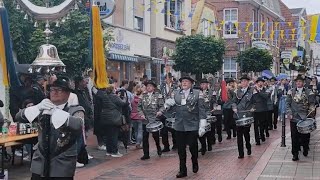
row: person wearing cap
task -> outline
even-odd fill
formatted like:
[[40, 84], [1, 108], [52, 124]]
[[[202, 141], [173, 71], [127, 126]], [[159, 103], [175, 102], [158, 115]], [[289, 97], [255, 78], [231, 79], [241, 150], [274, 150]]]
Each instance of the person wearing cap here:
[[278, 109], [278, 95], [277, 97], [278, 91], [277, 80], [275, 77], [271, 77], [270, 80], [269, 87], [267, 91], [269, 91], [270, 95], [270, 102], [272, 102], [268, 104], [268, 111], [269, 109], [268, 116], [268, 126], [269, 130], [276, 129], [277, 129]]
[[31, 166], [32, 180], [49, 179], [54, 178], [72, 179], [75, 173], [77, 157], [77, 150], [76, 141], [81, 135], [83, 126], [84, 110], [81, 106], [69, 106], [67, 102], [70, 94], [72, 90], [69, 79], [65, 77], [58, 77], [48, 88], [49, 94], [49, 98], [43, 100], [34, 106], [29, 107], [24, 109], [17, 114], [15, 120], [22, 123], [31, 123], [34, 121], [38, 121], [39, 125], [38, 145], [33, 155]]
[[[165, 77], [165, 82], [161, 84], [160, 89], [160, 91], [164, 99], [165, 100], [173, 97], [173, 95], [174, 91], [179, 87], [173, 81], [173, 77], [171, 73], [167, 73]], [[172, 135], [172, 144], [173, 142], [172, 150], [174, 150], [178, 147], [176, 147], [176, 142], [175, 133], [174, 129], [169, 128], [165, 126], [161, 129], [162, 144], [163, 142], [164, 148], [162, 151], [163, 152], [168, 152], [170, 151], [170, 147], [168, 135], [169, 134], [168, 132], [170, 131]], [[165, 124], [166, 118], [170, 118], [173, 117], [174, 113], [170, 110], [166, 112], [165, 112], [161, 119], [164, 124]]]
[[263, 142], [265, 142], [265, 136], [269, 138], [269, 135], [267, 123], [267, 116], [268, 108], [267, 103], [269, 98], [270, 100], [269, 94], [264, 86], [265, 80], [261, 77], [260, 77], [256, 80], [256, 84], [253, 91], [253, 95], [254, 109], [255, 109], [254, 114], [254, 129], [256, 145], [261, 145], [260, 139]]
[[304, 83], [305, 79], [302, 75], [298, 75], [295, 81], [295, 88], [290, 89], [287, 94], [286, 105], [287, 110], [286, 113], [287, 117], [290, 121], [292, 148], [293, 161], [299, 161], [299, 155], [300, 147], [303, 146], [303, 155], [308, 156], [309, 147], [310, 139], [310, 133], [306, 134], [303, 134], [297, 131], [297, 124], [300, 120], [304, 120], [307, 118], [315, 118], [315, 94], [309, 89], [304, 87]]
[[[149, 123], [156, 123], [154, 122], [161, 120], [159, 119], [163, 114], [164, 110], [163, 106], [164, 104], [164, 100], [162, 96], [159, 92], [156, 91], [157, 85], [152, 81], [150, 80], [145, 82], [146, 90], [146, 91], [142, 96], [141, 100], [138, 104], [138, 112], [145, 121], [143, 121], [143, 151], [144, 155], [141, 158], [141, 160], [145, 160], [150, 159], [149, 148], [149, 133], [147, 130], [146, 125]], [[160, 145], [160, 141], [159, 132], [153, 132], [152, 135], [155, 142], [157, 148], [157, 152], [158, 156], [162, 156], [162, 150]]]
[[232, 109], [233, 100], [234, 100], [236, 96], [235, 91], [236, 90], [235, 86], [235, 82], [233, 79], [229, 79], [226, 81], [227, 85], [227, 93], [228, 99], [227, 101], [223, 103], [223, 109], [224, 121], [225, 129], [227, 133], [227, 139], [231, 139], [231, 128], [232, 130], [233, 137], [236, 137], [236, 127], [234, 117], [233, 118], [234, 113]]
[[[253, 89], [255, 88], [250, 87], [249, 84], [250, 78], [246, 75], [245, 75], [240, 78], [241, 84], [241, 88], [240, 88], [236, 91], [236, 95], [233, 100], [232, 108], [234, 112], [234, 118], [238, 120], [244, 117], [252, 117], [253, 103]], [[243, 137], [245, 140], [247, 151], [247, 155], [251, 155], [252, 151], [251, 152], [250, 133], [251, 124], [250, 124], [246, 126], [237, 126], [237, 142], [239, 157], [238, 155], [239, 160], [244, 158], [244, 146]]]
[[45, 100], [46, 95], [44, 87], [45, 87], [47, 79], [42, 75], [37, 75], [35, 79], [35, 83], [34, 83], [31, 85], [33, 93], [31, 94], [33, 94], [32, 98], [36, 104], [40, 103], [44, 98]]
[[176, 113], [175, 117], [175, 121], [174, 128], [176, 131], [176, 139], [178, 148], [179, 162], [179, 166], [180, 166], [178, 174], [175, 176], [178, 178], [182, 178], [187, 176], [187, 170], [186, 161], [187, 157], [186, 150], [186, 146], [189, 145], [189, 149], [191, 153], [192, 167], [194, 173], [197, 173], [199, 169], [198, 160], [198, 137], [205, 135], [205, 128], [207, 125], [207, 117], [205, 108], [203, 95], [200, 90], [193, 89], [192, 84], [193, 86], [194, 81], [191, 77], [186, 76], [179, 79], [181, 86], [181, 90], [176, 90], [172, 99], [167, 99], [164, 106], [166, 109], [173, 108]]
[[221, 82], [216, 82], [214, 85], [212, 92], [213, 94], [212, 93], [213, 99], [212, 97], [213, 102], [212, 109], [212, 113], [217, 119], [218, 120], [211, 125], [213, 125], [211, 128], [213, 135], [213, 144], [216, 144], [216, 139], [215, 135], [217, 131], [218, 138], [218, 142], [221, 143], [222, 141], [222, 104], [221, 86]]

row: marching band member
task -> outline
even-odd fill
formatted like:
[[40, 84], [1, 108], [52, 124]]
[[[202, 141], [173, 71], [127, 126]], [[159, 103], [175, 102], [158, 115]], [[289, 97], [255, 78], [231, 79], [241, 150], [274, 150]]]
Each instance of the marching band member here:
[[211, 129], [213, 133], [213, 144], [217, 143], [216, 142], [215, 133], [217, 130], [218, 137], [218, 141], [219, 143], [222, 142], [222, 107], [221, 90], [220, 83], [216, 83], [213, 89], [213, 96], [212, 101], [213, 99], [213, 104], [212, 108], [213, 112], [212, 114], [217, 117], [217, 121], [213, 123], [213, 125], [211, 128]]
[[[236, 95], [233, 101], [232, 108], [235, 114], [235, 118], [240, 120], [243, 116], [248, 117], [252, 117], [253, 102], [252, 100], [253, 92], [253, 88], [249, 87], [249, 83], [250, 79], [247, 75], [244, 75], [244, 76], [240, 78], [241, 84], [241, 88], [240, 88], [236, 91]], [[251, 155], [250, 133], [250, 129], [251, 125], [246, 125], [248, 126], [237, 126], [237, 142], [239, 155], [238, 158], [240, 159], [244, 158], [244, 157], [243, 136], [244, 138], [246, 143], [247, 153], [249, 155]]]
[[187, 177], [187, 171], [186, 160], [187, 156], [186, 151], [186, 146], [189, 145], [189, 149], [191, 153], [192, 164], [194, 173], [197, 173], [199, 169], [198, 160], [198, 141], [197, 143], [198, 136], [203, 136], [205, 132], [205, 126], [207, 125], [206, 114], [204, 104], [204, 100], [201, 91], [192, 88], [194, 81], [191, 77], [184, 77], [179, 80], [181, 83], [181, 90], [175, 91], [174, 98], [172, 99], [167, 99], [165, 105], [166, 108], [170, 107], [174, 107], [176, 112], [174, 129], [176, 130], [176, 138], [177, 142], [179, 159], [180, 163], [180, 168], [179, 173], [175, 176], [178, 178]]
[[[204, 102], [206, 113], [207, 115], [211, 115], [212, 113], [214, 102], [213, 92], [210, 88], [209, 90], [209, 81], [208, 83], [207, 79], [202, 79], [200, 83], [201, 90], [203, 94]], [[212, 122], [211, 127], [211, 131], [206, 132], [202, 137], [199, 137], [200, 143], [201, 143], [201, 147], [200, 151], [203, 156], [207, 150], [210, 151], [212, 151], [212, 145], [214, 141], [214, 136], [215, 136], [213, 124]]]
[[304, 87], [304, 82], [305, 78], [301, 75], [298, 75], [295, 81], [296, 88], [289, 89], [286, 102], [287, 108], [287, 117], [290, 121], [290, 125], [291, 133], [293, 161], [299, 161], [299, 154], [300, 146], [303, 146], [303, 155], [306, 156], [308, 155], [310, 138], [310, 134], [303, 134], [299, 133], [297, 129], [297, 125], [298, 121], [303, 120], [309, 117], [314, 118], [315, 114], [315, 94], [309, 89]]
[[[166, 76], [165, 82], [161, 84], [160, 89], [162, 95], [164, 99], [167, 99], [172, 98], [174, 91], [179, 87], [173, 82], [173, 78], [171, 73], [168, 73]], [[170, 131], [172, 135], [172, 139], [173, 143], [172, 149], [174, 150], [178, 147], [176, 147], [176, 142], [175, 133], [174, 129], [169, 128], [165, 126], [161, 129], [160, 134], [161, 132], [162, 142], [165, 148], [161, 151], [164, 152], [169, 152], [170, 150], [170, 146], [168, 138], [168, 132]], [[164, 124], [165, 124], [166, 118], [170, 118], [172, 117], [174, 113], [173, 114], [172, 110], [167, 110], [169, 111], [165, 112], [161, 119], [163, 123]]]
[[267, 124], [267, 102], [269, 98], [269, 95], [264, 87], [264, 82], [266, 81], [262, 78], [258, 78], [256, 81], [256, 85], [253, 91], [254, 109], [255, 109], [254, 116], [254, 129], [256, 145], [260, 145], [260, 138], [263, 143], [265, 140], [265, 136], [264, 132], [266, 132], [266, 136], [269, 137], [269, 134]]
[[[157, 86], [153, 81], [149, 80], [149, 81], [145, 82], [146, 88], [146, 93], [143, 94], [141, 100], [138, 105], [138, 111], [139, 113], [146, 121], [143, 122], [143, 151], [144, 155], [141, 157], [141, 161], [142, 160], [150, 159], [149, 150], [149, 133], [146, 128], [146, 124], [154, 122], [158, 120], [160, 116], [162, 116], [164, 110], [163, 107], [164, 102], [161, 94], [155, 91], [156, 90]], [[159, 132], [153, 132], [152, 135], [155, 141], [157, 149], [157, 153], [160, 157], [162, 153], [159, 138]]]
[[30, 123], [35, 120], [39, 121], [39, 125], [38, 146], [34, 153], [31, 165], [31, 169], [32, 175], [31, 179], [35, 180], [56, 178], [67, 179], [73, 179], [76, 167], [77, 155], [77, 148], [76, 141], [81, 135], [84, 122], [84, 109], [80, 106], [69, 106], [67, 102], [70, 94], [72, 90], [69, 79], [64, 77], [59, 77], [48, 87], [50, 99], [45, 99], [35, 106], [29, 107], [19, 112], [16, 116], [15, 120], [24, 123]]
[[236, 137], [236, 128], [235, 121], [233, 115], [234, 113], [232, 109], [233, 100], [234, 100], [236, 94], [235, 93], [236, 88], [235, 87], [235, 82], [233, 79], [229, 79], [228, 81], [227, 79], [227, 91], [228, 101], [224, 102], [223, 107], [223, 111], [225, 127], [227, 134], [227, 139], [231, 139], [231, 128], [233, 131], [233, 137]]

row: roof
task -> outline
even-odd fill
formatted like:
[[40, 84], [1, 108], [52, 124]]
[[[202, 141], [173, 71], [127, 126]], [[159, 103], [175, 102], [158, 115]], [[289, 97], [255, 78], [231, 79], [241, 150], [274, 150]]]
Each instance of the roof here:
[[293, 14], [299, 14], [305, 9], [303, 8], [292, 8], [294, 9], [290, 9], [290, 12]]

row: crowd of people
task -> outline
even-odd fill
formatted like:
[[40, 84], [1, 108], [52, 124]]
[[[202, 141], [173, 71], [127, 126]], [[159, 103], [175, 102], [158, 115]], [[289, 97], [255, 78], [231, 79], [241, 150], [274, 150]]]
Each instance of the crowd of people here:
[[[252, 146], [250, 142], [250, 131], [253, 124], [255, 142], [257, 146], [266, 141], [273, 129], [277, 129], [278, 121], [282, 121], [286, 118], [290, 119], [293, 161], [299, 160], [300, 146], [303, 146], [303, 155], [308, 156], [310, 134], [302, 134], [297, 131], [297, 123], [301, 120], [315, 117], [315, 107], [318, 103], [316, 97], [320, 89], [317, 78], [308, 78], [298, 75], [293, 82], [285, 78], [267, 77], [252, 78], [244, 74], [240, 79], [226, 79], [225, 84], [222, 80], [203, 79], [197, 83], [189, 76], [181, 77], [178, 82], [169, 72], [165, 77], [165, 79], [160, 85], [150, 80], [145, 76], [140, 80], [131, 81], [123, 80], [119, 85], [117, 80], [111, 77], [108, 87], [98, 89], [94, 87], [91, 70], [72, 79], [62, 76], [44, 76], [40, 75], [33, 77], [24, 74], [20, 75], [21, 87], [10, 89], [10, 112], [15, 122], [32, 122], [36, 120], [40, 128], [38, 142], [32, 161], [32, 179], [40, 179], [44, 177], [66, 177], [73, 179], [75, 168], [84, 166], [92, 158], [86, 150], [86, 140], [89, 130], [93, 130], [98, 142], [97, 149], [106, 152], [106, 156], [120, 158], [124, 155], [119, 152], [118, 141], [122, 141], [125, 146], [134, 145], [138, 149], [142, 149], [141, 160], [150, 160], [149, 145], [149, 134], [151, 133], [157, 149], [158, 156], [173, 150], [177, 150], [179, 157], [179, 171], [176, 177], [181, 178], [187, 176], [186, 155], [187, 144], [191, 153], [192, 167], [193, 172], [197, 173], [199, 169], [198, 158], [198, 151], [203, 155], [208, 151], [212, 151], [214, 144], [223, 142], [223, 131], [226, 131], [226, 140], [237, 138], [239, 160], [244, 158], [244, 144], [248, 155], [252, 154]], [[176, 119], [169, 127], [167, 119]]]

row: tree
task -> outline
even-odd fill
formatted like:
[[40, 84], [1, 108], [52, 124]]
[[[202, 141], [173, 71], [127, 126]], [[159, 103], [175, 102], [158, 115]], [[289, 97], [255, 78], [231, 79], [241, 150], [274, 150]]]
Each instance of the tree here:
[[237, 62], [241, 65], [242, 62], [242, 67], [241, 72], [252, 72], [250, 71], [256, 72], [260, 72], [264, 70], [270, 69], [271, 66], [273, 61], [273, 57], [272, 56], [268, 50], [259, 49], [255, 48], [251, 48], [246, 50], [238, 56]]
[[197, 34], [199, 35], [184, 36], [177, 39], [176, 44], [176, 51], [173, 57], [175, 61], [174, 69], [182, 72], [195, 74], [198, 82], [201, 79], [202, 73], [206, 74], [210, 73], [214, 73], [221, 70], [223, 62], [223, 57], [225, 50], [225, 46], [224, 41], [220, 39], [216, 39], [216, 38], [212, 36], [207, 37]]
[[[60, 25], [60, 27], [56, 27], [54, 22], [50, 24], [50, 29], [53, 33], [50, 39], [49, 43], [54, 45], [57, 47], [60, 59], [64, 62], [67, 68], [68, 75], [74, 75], [82, 72], [85, 68], [90, 67], [89, 49], [90, 31], [90, 18], [85, 9], [85, 5], [86, 1], [81, 1], [84, 3], [79, 6], [79, 10], [70, 12], [70, 19]], [[5, 6], [8, 9], [12, 43], [13, 41], [13, 49], [16, 54], [19, 63], [32, 63], [37, 55], [39, 46], [45, 43], [45, 38], [43, 32], [45, 28], [45, 22], [38, 22], [39, 24], [38, 28], [33, 27], [33, 23], [29, 20], [24, 20], [24, 13], [21, 13], [21, 10], [17, 10], [13, 0], [4, 0]], [[44, 6], [45, 5], [43, 0], [31, 0], [34, 4]], [[65, 0], [52, 0], [52, 5], [57, 5]], [[111, 40], [109, 33], [105, 38], [107, 40]]]

